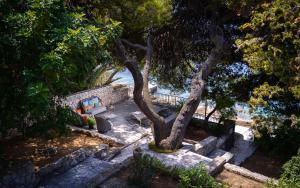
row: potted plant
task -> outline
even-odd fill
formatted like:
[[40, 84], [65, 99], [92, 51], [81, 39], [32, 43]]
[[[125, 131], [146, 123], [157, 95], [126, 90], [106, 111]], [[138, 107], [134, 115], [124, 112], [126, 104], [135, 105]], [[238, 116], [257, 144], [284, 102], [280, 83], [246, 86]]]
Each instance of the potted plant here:
[[96, 126], [96, 121], [94, 117], [91, 116], [87, 118], [87, 123], [89, 127], [89, 129], [94, 129], [95, 124]]

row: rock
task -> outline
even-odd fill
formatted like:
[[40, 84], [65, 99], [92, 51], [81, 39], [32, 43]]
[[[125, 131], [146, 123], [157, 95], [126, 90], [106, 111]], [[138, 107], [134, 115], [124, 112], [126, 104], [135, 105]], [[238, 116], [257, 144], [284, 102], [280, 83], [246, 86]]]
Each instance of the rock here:
[[109, 146], [106, 144], [99, 144], [101, 145], [97, 146], [96, 151], [94, 154], [94, 157], [102, 160], [103, 159], [106, 157], [107, 157], [109, 149]]
[[51, 173], [57, 172], [61, 173], [67, 170], [76, 165], [84, 160], [88, 157], [92, 155], [92, 151], [88, 149], [82, 148], [80, 149], [75, 151], [70, 154], [59, 159], [53, 163], [52, 163], [41, 168], [40, 167], [39, 173], [38, 171], [39, 176], [44, 177]]
[[[268, 177], [258, 173], [254, 172], [251, 171], [245, 168], [238, 166], [237, 166], [233, 164], [226, 163], [224, 166], [225, 169], [236, 174], [238, 174], [250, 179], [260, 182], [264, 183], [271, 182], [272, 180], [272, 179]], [[276, 183], [279, 181], [273, 180]]]

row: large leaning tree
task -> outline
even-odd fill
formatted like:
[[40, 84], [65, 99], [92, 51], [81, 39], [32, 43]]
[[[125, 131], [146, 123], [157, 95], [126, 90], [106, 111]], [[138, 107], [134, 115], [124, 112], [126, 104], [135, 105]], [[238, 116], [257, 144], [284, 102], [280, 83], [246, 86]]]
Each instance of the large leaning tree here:
[[[204, 91], [207, 77], [209, 76], [216, 64], [220, 63], [231, 54], [231, 49], [229, 43], [226, 39], [223, 26], [215, 21], [214, 18], [209, 19], [206, 13], [189, 14], [190, 11], [178, 10], [174, 10], [179, 13], [173, 17], [175, 21], [171, 21], [170, 25], [164, 27], [156, 30], [149, 29], [148, 32], [146, 45], [136, 44], [124, 39], [116, 40], [117, 51], [121, 61], [132, 74], [134, 81], [134, 86], [133, 97], [135, 102], [143, 113], [151, 120], [153, 133], [156, 146], [164, 149], [168, 149], [172, 150], [177, 149], [181, 146], [187, 126], [190, 121], [200, 102]], [[180, 111], [172, 126], [167, 125], [165, 119], [154, 111], [148, 88], [149, 77], [153, 69], [158, 68], [153, 66], [157, 66], [157, 63], [176, 64], [178, 60], [181, 65], [191, 66], [192, 79], [190, 81], [190, 94]], [[195, 58], [197, 54], [192, 57], [187, 57], [188, 53], [180, 51], [190, 47], [191, 53], [194, 49], [192, 47], [197, 45], [201, 47], [205, 42], [209, 44], [210, 48], [206, 49], [203, 53], [206, 58], [201, 61], [196, 61], [200, 58]], [[143, 51], [145, 55], [144, 62], [140, 62], [134, 54], [139, 53], [132, 53], [132, 49]], [[176, 58], [181, 52], [185, 54], [183, 58]], [[175, 36], [181, 32], [182, 36]], [[160, 58], [166, 58], [167, 62]], [[173, 66], [174, 70], [179, 66]], [[160, 49], [155, 49], [154, 47], [160, 47]], [[186, 18], [185, 12], [189, 15]], [[142, 73], [140, 68], [143, 65]], [[168, 45], [170, 50], [166, 50]], [[180, 31], [180, 27], [184, 32]], [[160, 56], [156, 55], [160, 52]], [[190, 22], [192, 19], [193, 23]], [[191, 27], [195, 29], [194, 31]]]

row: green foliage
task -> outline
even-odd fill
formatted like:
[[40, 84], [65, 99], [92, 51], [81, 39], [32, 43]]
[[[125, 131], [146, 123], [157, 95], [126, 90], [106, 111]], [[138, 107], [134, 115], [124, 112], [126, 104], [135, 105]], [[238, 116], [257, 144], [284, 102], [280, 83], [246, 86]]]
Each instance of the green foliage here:
[[74, 121], [73, 116], [74, 118], [73, 111], [69, 108], [68, 108], [60, 106], [55, 106], [49, 110], [45, 112], [41, 112], [41, 115], [37, 117], [38, 118], [31, 120], [34, 122], [33, 123], [30, 127], [26, 127], [26, 135], [32, 137], [44, 137], [50, 139], [54, 138], [61, 135], [66, 135], [70, 133], [69, 127], [68, 129], [65, 124], [72, 124]]
[[223, 185], [218, 183], [213, 177], [208, 174], [207, 173], [204, 166], [198, 166], [200, 167], [196, 167], [186, 170], [181, 170], [180, 174], [179, 175], [180, 180], [179, 181], [179, 187], [182, 188], [213, 188], [224, 187]]
[[284, 171], [279, 180], [279, 184], [277, 185], [273, 183], [272, 183], [267, 187], [278, 188], [299, 188], [300, 186], [300, 148], [298, 151], [298, 154], [292, 157], [288, 162], [284, 164], [283, 169]]
[[172, 4], [171, 0], [136, 0], [132, 1], [124, 0], [113, 1], [99, 0], [83, 1], [79, 2], [75, 0], [68, 0], [75, 6], [79, 6], [83, 8], [87, 14], [97, 19], [102, 19], [105, 21], [111, 19], [119, 21], [124, 29], [124, 35], [130, 35], [134, 37], [143, 35], [138, 35], [134, 36], [134, 34], [142, 32], [146, 29], [150, 27], [158, 27], [162, 25], [168, 21], [171, 16]]
[[0, 102], [1, 132], [14, 127], [22, 128], [38, 124], [45, 128], [48, 126], [46, 122], [54, 124], [57, 121], [50, 121], [54, 114], [58, 113], [56, 109], [60, 102], [54, 100], [56, 96], [61, 96], [86, 88], [86, 78], [95, 67], [100, 64], [104, 67], [111, 62], [111, 57], [108, 49], [113, 39], [120, 34], [119, 23], [115, 22], [111, 20], [105, 23], [100, 20], [87, 20], [85, 16], [80, 9], [68, 7], [64, 0], [31, 0], [21, 1], [23, 0], [9, 1], [5, 0], [0, 3], [1, 16], [0, 21], [0, 73], [1, 77], [0, 82], [0, 87], [6, 89], [1, 89], [0, 94]]
[[[300, 38], [299, 40], [298, 30], [300, 26], [299, 13], [300, 9], [299, 6], [299, 2], [291, 0], [283, 1], [285, 0], [275, 0], [274, 2], [261, 4], [253, 14], [250, 22], [242, 26], [241, 29], [249, 28], [250, 32], [249, 31], [243, 40], [237, 40], [237, 43], [244, 53], [244, 58], [249, 64], [251, 68], [257, 71], [260, 71], [277, 76], [281, 82], [287, 83], [287, 88], [291, 93], [291, 89], [296, 87], [299, 85], [298, 74], [299, 70]], [[293, 92], [294, 96], [298, 98], [297, 92]]]
[[256, 126], [254, 127], [255, 141], [263, 150], [268, 151], [274, 154], [278, 155], [283, 158], [288, 158], [296, 153], [298, 148], [300, 147], [300, 132], [299, 128], [300, 126], [299, 122], [296, 122], [292, 119], [284, 120], [280, 117], [265, 117], [261, 116], [256, 118], [255, 122]]
[[134, 185], [141, 187], [150, 187], [152, 179], [159, 170], [161, 170], [165, 171], [165, 168], [163, 164], [158, 160], [148, 155], [142, 155], [144, 156], [136, 157], [135, 158], [133, 165], [133, 169], [132, 174], [129, 178], [129, 182]]
[[[254, 120], [256, 120], [256, 140], [260, 143], [262, 147], [270, 151], [283, 154], [288, 157], [295, 153], [300, 144], [299, 135], [300, 137], [299, 124], [293, 123], [292, 119], [299, 119], [300, 115], [299, 103], [300, 101], [299, 89], [300, 81], [299, 73], [300, 57], [300, 40], [299, 35], [300, 21], [299, 16], [300, 10], [299, 1], [289, 0], [276, 0], [272, 1], [258, 1], [251, 15], [250, 21], [244, 24], [240, 28], [245, 35], [240, 39], [236, 40], [237, 47], [242, 51], [244, 60], [248, 63], [253, 75], [260, 75], [252, 82], [256, 82], [256, 87], [251, 93], [251, 97], [249, 101], [251, 110], [254, 114]], [[254, 1], [242, 1], [253, 5]]]

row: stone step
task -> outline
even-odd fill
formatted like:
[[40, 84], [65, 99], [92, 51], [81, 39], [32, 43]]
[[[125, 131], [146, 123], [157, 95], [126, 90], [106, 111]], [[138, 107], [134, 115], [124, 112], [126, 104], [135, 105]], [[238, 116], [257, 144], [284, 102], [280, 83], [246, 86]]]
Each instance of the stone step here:
[[159, 153], [155, 152], [150, 149], [149, 150], [148, 144], [145, 144], [141, 146], [142, 154], [146, 154], [161, 161], [164, 165], [170, 168], [190, 168], [195, 167], [201, 164], [202, 164], [207, 167], [211, 164], [213, 160], [209, 158], [190, 151], [192, 146], [191, 145], [187, 143], [183, 143], [183, 147], [175, 152], [173, 153]]
[[226, 162], [231, 162], [234, 156], [235, 155], [231, 153], [223, 150], [221, 149], [216, 149], [214, 150], [210, 153], [209, 153], [207, 157], [208, 157], [212, 159], [220, 158], [220, 157], [224, 158]]
[[133, 158], [133, 150], [141, 145], [149, 143], [152, 139], [151, 137], [143, 137], [143, 138], [134, 143], [129, 145], [121, 150], [121, 153], [110, 161], [111, 163], [118, 164], [125, 166], [129, 164]]
[[112, 163], [96, 159], [96, 158], [91, 157], [62, 174], [53, 175], [53, 176], [47, 179], [42, 183], [40, 187], [51, 188], [87, 188], [94, 187], [98, 185], [106, 180], [113, 174], [116, 172], [116, 166]]

